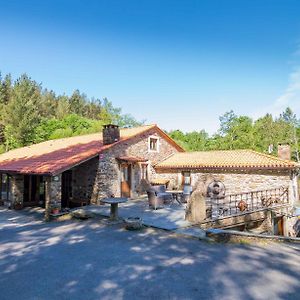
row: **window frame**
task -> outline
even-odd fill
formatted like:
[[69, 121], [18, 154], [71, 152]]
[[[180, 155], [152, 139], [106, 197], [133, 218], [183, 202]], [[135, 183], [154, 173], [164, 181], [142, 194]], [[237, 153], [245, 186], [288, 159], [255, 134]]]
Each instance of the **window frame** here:
[[148, 175], [148, 164], [146, 163], [142, 163], [141, 166], [141, 179], [148, 180], [149, 176]]
[[[149, 136], [148, 139], [148, 151], [150, 152], [154, 152], [158, 153], [159, 151], [159, 137], [155, 136]], [[151, 140], [156, 140], [156, 149], [151, 149]]]
[[[183, 182], [182, 180], [183, 184], [184, 185], [191, 185], [192, 180], [191, 171], [183, 171], [182, 174]], [[190, 182], [187, 182], [188, 181]]]

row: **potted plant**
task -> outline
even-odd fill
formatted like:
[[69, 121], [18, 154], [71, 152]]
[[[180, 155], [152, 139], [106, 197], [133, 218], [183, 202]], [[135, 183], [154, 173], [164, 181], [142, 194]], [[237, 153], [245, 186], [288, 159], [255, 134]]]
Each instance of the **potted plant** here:
[[58, 214], [60, 211], [60, 207], [56, 204], [54, 204], [51, 209], [51, 213], [54, 214]]
[[23, 204], [22, 201], [17, 199], [14, 203], [13, 206], [14, 209], [17, 210], [21, 210], [23, 208]]

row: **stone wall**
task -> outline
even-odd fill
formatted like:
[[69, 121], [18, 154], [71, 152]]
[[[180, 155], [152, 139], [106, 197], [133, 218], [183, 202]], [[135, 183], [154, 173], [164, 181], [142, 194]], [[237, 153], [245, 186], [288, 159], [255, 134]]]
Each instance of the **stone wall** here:
[[[205, 173], [191, 172], [191, 184], [194, 188], [201, 181], [206, 187], [214, 180], [223, 182], [225, 186], [226, 190], [226, 194], [235, 194], [239, 193], [252, 191], [257, 190], [263, 190], [276, 188], [284, 186], [285, 187], [290, 187], [291, 180], [291, 176], [289, 173], [267, 172], [263, 173], [259, 171], [255, 172], [248, 171], [250, 172], [235, 172], [211, 173], [207, 172]], [[159, 175], [169, 179], [174, 182], [178, 186], [180, 187], [182, 180], [181, 173], [161, 173], [160, 171]]]
[[[121, 185], [120, 164], [116, 157], [129, 156], [139, 157], [147, 160], [149, 165], [148, 172], [149, 180], [158, 176], [152, 166], [178, 151], [175, 147], [166, 140], [154, 129], [153, 129], [144, 134], [131, 139], [127, 142], [123, 142], [114, 146], [108, 150], [101, 153], [99, 157], [99, 167], [96, 182], [96, 188], [94, 189], [95, 199], [93, 202], [99, 202], [99, 199], [112, 195], [119, 196], [121, 195]], [[134, 197], [136, 194], [135, 190], [139, 183], [141, 171], [140, 163], [135, 163], [133, 166], [132, 177], [134, 180], [132, 190]], [[159, 152], [148, 151], [148, 140], [149, 136], [154, 136], [159, 138]]]
[[9, 204], [12, 208], [16, 202], [21, 204], [23, 203], [24, 185], [24, 176], [18, 174], [16, 175], [11, 176], [10, 187], [10, 198], [9, 200], [10, 204]]
[[74, 199], [78, 199], [91, 200], [96, 178], [98, 166], [99, 158], [95, 157], [77, 166], [72, 169], [72, 186], [73, 190], [72, 191], [73, 197]]
[[61, 207], [61, 187], [62, 183], [61, 178], [61, 174], [59, 174], [59, 175], [51, 177], [50, 180], [50, 205], [51, 207], [55, 205]]
[[114, 156], [108, 151], [100, 154], [99, 165], [98, 172], [97, 170], [96, 180], [92, 202], [99, 204], [100, 199], [114, 195], [115, 196], [120, 196], [121, 193], [120, 188], [120, 172], [118, 163]]

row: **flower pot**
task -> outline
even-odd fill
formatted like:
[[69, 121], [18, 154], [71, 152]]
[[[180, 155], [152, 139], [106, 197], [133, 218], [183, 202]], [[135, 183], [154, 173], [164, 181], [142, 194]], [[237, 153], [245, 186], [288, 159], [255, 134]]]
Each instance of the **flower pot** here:
[[14, 205], [14, 209], [17, 210], [21, 210], [23, 208], [23, 204], [21, 203], [15, 203]]
[[57, 208], [53, 208], [51, 211], [52, 214], [57, 214], [61, 211]]

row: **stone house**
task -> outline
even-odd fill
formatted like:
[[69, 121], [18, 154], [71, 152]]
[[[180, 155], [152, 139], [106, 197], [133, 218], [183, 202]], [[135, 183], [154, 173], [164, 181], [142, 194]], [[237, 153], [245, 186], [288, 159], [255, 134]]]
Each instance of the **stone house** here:
[[[279, 158], [250, 150], [209, 151], [177, 153], [162, 161], [155, 166], [157, 176], [168, 178], [173, 186], [178, 187], [189, 185], [195, 190], [201, 191], [205, 198], [206, 217], [195, 221], [192, 216], [196, 213], [187, 209], [190, 220], [205, 224], [205, 226], [227, 228], [238, 226], [258, 226], [262, 221], [262, 228], [270, 233], [293, 236], [298, 234], [294, 227], [298, 219], [295, 215], [294, 208], [295, 202], [299, 200], [298, 189], [298, 180], [299, 164], [288, 159], [288, 147], [284, 145], [279, 145]], [[203, 219], [209, 219], [213, 222], [208, 223]], [[214, 184], [217, 187], [215, 191]]]
[[200, 183], [205, 189], [212, 181], [220, 181], [225, 185], [227, 194], [232, 194], [256, 190], [284, 187], [288, 189], [291, 204], [297, 197], [297, 173], [300, 165], [290, 161], [248, 150], [196, 152], [185, 152], [181, 147], [156, 125], [147, 125], [134, 128], [119, 129], [118, 125], [105, 125], [102, 133], [85, 135], [48, 141], [34, 145], [10, 151], [0, 155], [0, 189], [1, 203], [9, 207], [40, 206], [45, 207], [48, 214], [54, 206], [62, 209], [83, 204], [99, 204], [102, 198], [114, 195], [133, 198], [138, 196], [138, 189], [141, 179], [146, 179], [152, 182], [169, 182], [169, 188], [181, 188], [185, 184], [189, 184], [195, 187]]
[[298, 176], [299, 164], [292, 161], [257, 152], [252, 150], [226, 150], [222, 151], [207, 151], [193, 152], [177, 153], [157, 164], [155, 168], [160, 177], [169, 178], [174, 186], [181, 186], [184, 182], [194, 187], [200, 182], [206, 188], [213, 181], [218, 181], [223, 183], [226, 190], [226, 194], [236, 194], [260, 190], [274, 189], [280, 187], [288, 187], [290, 199], [294, 202], [298, 197], [298, 185], [297, 180]]
[[142, 179], [154, 180], [156, 176], [153, 166], [173, 154], [185, 151], [156, 125], [147, 125], [134, 128], [119, 129], [116, 125], [105, 125], [102, 133], [53, 140], [10, 151], [0, 155], [1, 189], [1, 203], [9, 207], [40, 206], [45, 207], [47, 213], [54, 207], [61, 209], [82, 204], [99, 203], [101, 198], [112, 196], [121, 196], [133, 198], [137, 196], [137, 187]]

